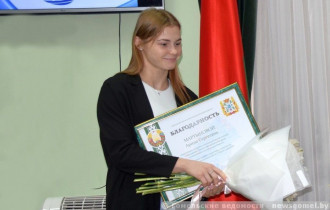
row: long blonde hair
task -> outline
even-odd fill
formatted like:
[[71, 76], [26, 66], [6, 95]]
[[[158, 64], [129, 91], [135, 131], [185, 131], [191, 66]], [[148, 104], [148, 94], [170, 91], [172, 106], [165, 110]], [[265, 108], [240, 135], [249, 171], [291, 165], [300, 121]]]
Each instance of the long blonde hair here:
[[[160, 10], [152, 8], [143, 11], [140, 15], [137, 21], [133, 35], [132, 40], [132, 56], [128, 67], [122, 72], [131, 75], [135, 75], [139, 74], [142, 70], [143, 66], [143, 60], [142, 55], [140, 51], [134, 43], [135, 37], [138, 37], [145, 42], [153, 41], [163, 30], [165, 27], [172, 26], [177, 26], [181, 31], [181, 26], [178, 20], [169, 12], [164, 10]], [[170, 71], [168, 76], [171, 82], [173, 89], [175, 93], [179, 99], [183, 104], [192, 100], [187, 91], [182, 81], [177, 64], [174, 69]]]

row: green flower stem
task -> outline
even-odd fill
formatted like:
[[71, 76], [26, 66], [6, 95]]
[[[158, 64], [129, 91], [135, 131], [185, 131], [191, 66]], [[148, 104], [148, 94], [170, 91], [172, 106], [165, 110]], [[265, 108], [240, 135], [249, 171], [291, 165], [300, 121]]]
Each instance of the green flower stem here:
[[[195, 186], [200, 184], [200, 181], [199, 181], [195, 178], [186, 174], [173, 174], [169, 177], [150, 177], [138, 178], [133, 181], [136, 182], [146, 182], [138, 188], [137, 188], [136, 192], [138, 193], [142, 193], [142, 195], [144, 195], [156, 193], [160, 193], [166, 191]], [[137, 173], [134, 175], [142, 175], [146, 176], [146, 174]]]

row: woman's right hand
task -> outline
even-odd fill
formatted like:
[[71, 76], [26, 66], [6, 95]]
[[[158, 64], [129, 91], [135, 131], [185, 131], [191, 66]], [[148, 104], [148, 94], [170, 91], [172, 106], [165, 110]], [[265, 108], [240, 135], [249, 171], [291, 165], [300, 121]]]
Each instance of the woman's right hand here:
[[[200, 181], [204, 187], [207, 187], [212, 186], [213, 190], [211, 190], [210, 196], [213, 196], [213, 194], [219, 194], [221, 191], [224, 185], [222, 184], [226, 181], [226, 176], [224, 172], [212, 164], [207, 163], [199, 161], [190, 160], [182, 158], [179, 158], [175, 165], [173, 171], [171, 172], [175, 173], [179, 173], [184, 172], [192, 176], [193, 176]], [[221, 190], [218, 189], [221, 188]]]

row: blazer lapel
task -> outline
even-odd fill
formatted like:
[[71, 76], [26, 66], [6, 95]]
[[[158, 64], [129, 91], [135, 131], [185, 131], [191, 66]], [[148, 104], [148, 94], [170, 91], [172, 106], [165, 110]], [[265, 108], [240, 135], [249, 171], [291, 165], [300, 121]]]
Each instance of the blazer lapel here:
[[134, 122], [137, 124], [148, 120], [154, 117], [153, 114], [151, 106], [146, 93], [140, 77], [139, 75], [135, 75], [130, 77], [130, 82], [132, 90], [131, 93], [132, 93], [131, 97], [134, 104], [132, 108], [136, 110], [133, 112], [137, 114], [134, 118]]

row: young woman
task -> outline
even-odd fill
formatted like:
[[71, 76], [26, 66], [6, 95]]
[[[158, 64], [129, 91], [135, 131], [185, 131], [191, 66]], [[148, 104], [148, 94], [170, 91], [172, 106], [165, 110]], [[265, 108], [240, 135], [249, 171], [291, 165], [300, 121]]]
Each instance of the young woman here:
[[[212, 164], [159, 154], [143, 150], [139, 147], [136, 135], [134, 130], [134, 126], [197, 98], [195, 94], [185, 86], [180, 78], [177, 63], [182, 53], [181, 36], [181, 27], [177, 19], [170, 13], [163, 10], [149, 9], [141, 13], [136, 24], [132, 40], [132, 57], [128, 68], [124, 71], [115, 75], [104, 82], [99, 96], [97, 113], [100, 129], [100, 138], [108, 169], [106, 189], [107, 195], [107, 209], [123, 209], [127, 210], [132, 209], [160, 209], [160, 194], [155, 194], [143, 196], [135, 192], [141, 183], [134, 183], [134, 172], [145, 173], [152, 176], [168, 176], [172, 173], [185, 172], [199, 179], [204, 186], [215, 185], [219, 183], [218, 176], [226, 178], [223, 172]], [[221, 185], [209, 189], [205, 196], [212, 196], [220, 193], [223, 186]]]

